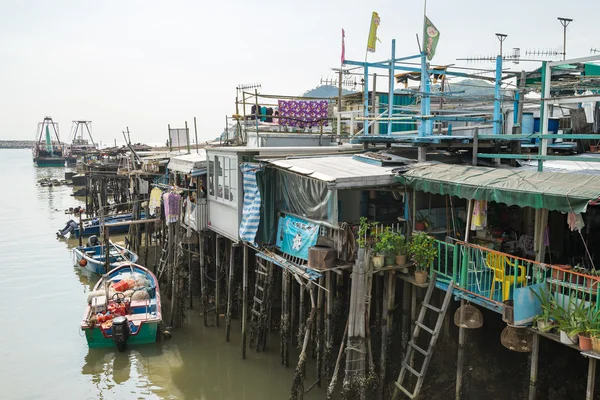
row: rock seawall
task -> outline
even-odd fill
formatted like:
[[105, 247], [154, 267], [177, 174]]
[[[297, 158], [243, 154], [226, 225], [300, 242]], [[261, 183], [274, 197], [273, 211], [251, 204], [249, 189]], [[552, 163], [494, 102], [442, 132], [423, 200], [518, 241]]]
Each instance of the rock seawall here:
[[27, 140], [0, 140], [0, 149], [19, 149], [32, 148], [34, 145], [35, 141]]

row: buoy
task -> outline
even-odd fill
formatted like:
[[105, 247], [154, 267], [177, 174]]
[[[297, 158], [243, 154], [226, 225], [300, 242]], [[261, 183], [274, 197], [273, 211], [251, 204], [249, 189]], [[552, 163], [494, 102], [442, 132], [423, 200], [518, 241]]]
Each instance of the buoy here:
[[79, 264], [81, 267], [85, 267], [87, 264], [87, 260], [83, 259], [82, 258], [79, 262]]

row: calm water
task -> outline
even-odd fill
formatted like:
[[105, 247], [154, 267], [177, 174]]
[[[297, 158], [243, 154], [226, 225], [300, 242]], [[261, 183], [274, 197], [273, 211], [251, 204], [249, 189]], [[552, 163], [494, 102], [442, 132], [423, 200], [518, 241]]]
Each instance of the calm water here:
[[[87, 294], [95, 280], [73, 266], [70, 248], [75, 244], [57, 240], [55, 232], [70, 219], [64, 210], [81, 204], [71, 194], [71, 187], [40, 187], [36, 182], [44, 177], [63, 179], [66, 168], [35, 168], [29, 150], [0, 150], [1, 185], [5, 194], [0, 197], [0, 250], [3, 276], [0, 280], [0, 353], [1, 399], [118, 399], [145, 398], [225, 400], [223, 399], [288, 399], [293, 376], [293, 368], [285, 369], [279, 364], [278, 342], [272, 341], [271, 352], [258, 354], [248, 349], [248, 360], [242, 361], [240, 357], [239, 323], [234, 320], [231, 342], [225, 342], [224, 328], [204, 328], [199, 315], [192, 315], [185, 327], [174, 331], [172, 339], [161, 343], [133, 348], [123, 353], [99, 349], [90, 350], [79, 330]], [[324, 399], [324, 391], [315, 388], [305, 399]], [[314, 379], [307, 379], [305, 386], [309, 386]]]

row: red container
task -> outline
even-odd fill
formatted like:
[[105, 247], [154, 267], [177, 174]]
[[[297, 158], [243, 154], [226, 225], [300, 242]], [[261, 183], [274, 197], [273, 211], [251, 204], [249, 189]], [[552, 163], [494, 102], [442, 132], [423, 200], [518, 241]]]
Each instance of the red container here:
[[122, 292], [129, 289], [129, 284], [127, 281], [123, 280], [113, 284], [112, 287], [118, 292]]

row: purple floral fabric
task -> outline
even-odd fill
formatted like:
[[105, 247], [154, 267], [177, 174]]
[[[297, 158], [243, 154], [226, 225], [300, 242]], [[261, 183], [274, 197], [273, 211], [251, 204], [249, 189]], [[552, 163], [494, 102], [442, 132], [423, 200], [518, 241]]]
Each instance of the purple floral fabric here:
[[283, 100], [278, 100], [279, 110], [279, 125], [302, 128], [318, 126], [321, 122], [324, 127], [328, 125], [327, 116], [328, 118], [328, 101], [324, 100], [316, 101], [299, 101], [293, 100], [289, 101]]

